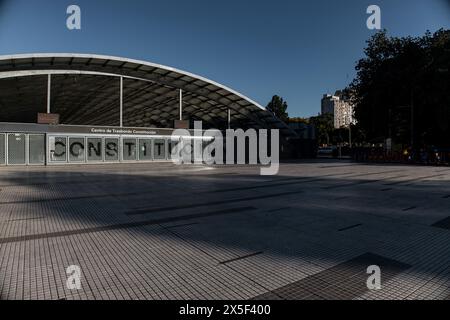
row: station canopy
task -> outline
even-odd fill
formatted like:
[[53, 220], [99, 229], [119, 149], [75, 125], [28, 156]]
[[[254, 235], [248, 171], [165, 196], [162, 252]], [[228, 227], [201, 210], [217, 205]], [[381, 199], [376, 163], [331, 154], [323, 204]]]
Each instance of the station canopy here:
[[[29, 54], [25, 55], [0, 56], [0, 122], [36, 123], [37, 113], [47, 111], [47, 98], [50, 90], [50, 112], [59, 114], [61, 124], [107, 126], [120, 126], [120, 105], [122, 100], [123, 127], [173, 128], [173, 121], [179, 119], [180, 89], [182, 92], [183, 120], [202, 121], [205, 129], [213, 128], [222, 130], [228, 128], [228, 111], [231, 116], [231, 128], [278, 129], [285, 136], [295, 136], [294, 132], [283, 122], [257, 103], [237, 92], [218, 83], [190, 73], [153, 63], [108, 56], [80, 54]], [[121, 80], [123, 85], [121, 101]]]

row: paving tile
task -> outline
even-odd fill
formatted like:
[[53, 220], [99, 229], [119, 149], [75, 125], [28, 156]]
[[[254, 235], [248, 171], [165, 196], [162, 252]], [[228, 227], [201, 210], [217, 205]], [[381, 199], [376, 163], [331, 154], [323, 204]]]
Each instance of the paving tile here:
[[[348, 300], [353, 299], [365, 293], [368, 289], [366, 283], [368, 276], [366, 272], [367, 268], [372, 265], [376, 265], [380, 267], [383, 281], [388, 281], [399, 273], [407, 270], [410, 266], [400, 262], [370, 253], [367, 253], [315, 274], [272, 291], [270, 293], [287, 300], [308, 299], [309, 295], [314, 295], [327, 300]], [[258, 300], [259, 296], [253, 299]]]
[[[166, 163], [152, 164], [54, 167], [0, 167], [0, 299], [51, 300], [149, 299], [156, 300], [179, 299], [193, 300], [214, 299], [303, 300], [346, 299], [449, 299], [450, 271], [450, 240], [448, 206], [450, 168], [354, 164], [346, 161], [326, 160], [281, 163], [279, 175], [272, 177], [261, 177], [257, 166], [181, 167]], [[382, 290], [366, 290], [367, 265], [378, 264], [382, 271]], [[81, 266], [81, 290], [69, 290], [66, 285], [67, 277], [66, 268], [72, 265]]]
[[450, 230], [450, 217], [448, 217], [441, 220], [440, 220], [432, 225], [434, 227]]

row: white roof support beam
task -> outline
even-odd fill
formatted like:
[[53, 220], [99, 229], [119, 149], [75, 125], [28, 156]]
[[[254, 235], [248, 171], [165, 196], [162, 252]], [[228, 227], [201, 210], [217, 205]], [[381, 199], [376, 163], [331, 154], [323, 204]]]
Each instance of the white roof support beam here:
[[182, 121], [183, 119], [183, 91], [181, 88], [179, 91], [179, 120]]
[[51, 74], [48, 74], [47, 85], [47, 113], [50, 114], [51, 112]]
[[123, 78], [121, 75], [120, 80], [120, 119], [119, 124], [120, 122], [120, 127], [123, 127]]

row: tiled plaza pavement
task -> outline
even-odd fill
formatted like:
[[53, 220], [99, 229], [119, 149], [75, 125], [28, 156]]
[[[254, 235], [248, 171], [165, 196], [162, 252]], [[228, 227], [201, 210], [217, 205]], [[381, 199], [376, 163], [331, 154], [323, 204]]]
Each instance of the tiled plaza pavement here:
[[[260, 176], [258, 168], [247, 166], [224, 167], [178, 166], [167, 163], [93, 166], [0, 168], [0, 299], [448, 299], [450, 293], [450, 168], [436, 167], [354, 164], [346, 161], [318, 160], [283, 164], [278, 176]], [[382, 272], [382, 289], [369, 291], [366, 285], [367, 275], [366, 270], [369, 265], [379, 265]], [[68, 290], [66, 268], [76, 264], [82, 269], [81, 290]]]

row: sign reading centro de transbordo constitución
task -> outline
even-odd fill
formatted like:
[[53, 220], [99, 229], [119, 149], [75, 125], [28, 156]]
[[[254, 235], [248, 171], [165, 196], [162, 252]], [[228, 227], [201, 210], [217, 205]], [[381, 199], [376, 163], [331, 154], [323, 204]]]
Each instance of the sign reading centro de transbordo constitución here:
[[155, 135], [158, 133], [156, 130], [148, 129], [139, 129], [119, 128], [91, 128], [89, 133], [96, 134], [112, 134], [127, 135], [131, 134], [136, 135]]
[[19, 124], [15, 123], [4, 123], [0, 122], [0, 131], [11, 132], [47, 133], [88, 134], [105, 135], [135, 135], [150, 136], [154, 135], [169, 136], [173, 133], [174, 129], [168, 128], [148, 128], [118, 127], [87, 126], [64, 125], [44, 124], [33, 124], [23, 123]]

